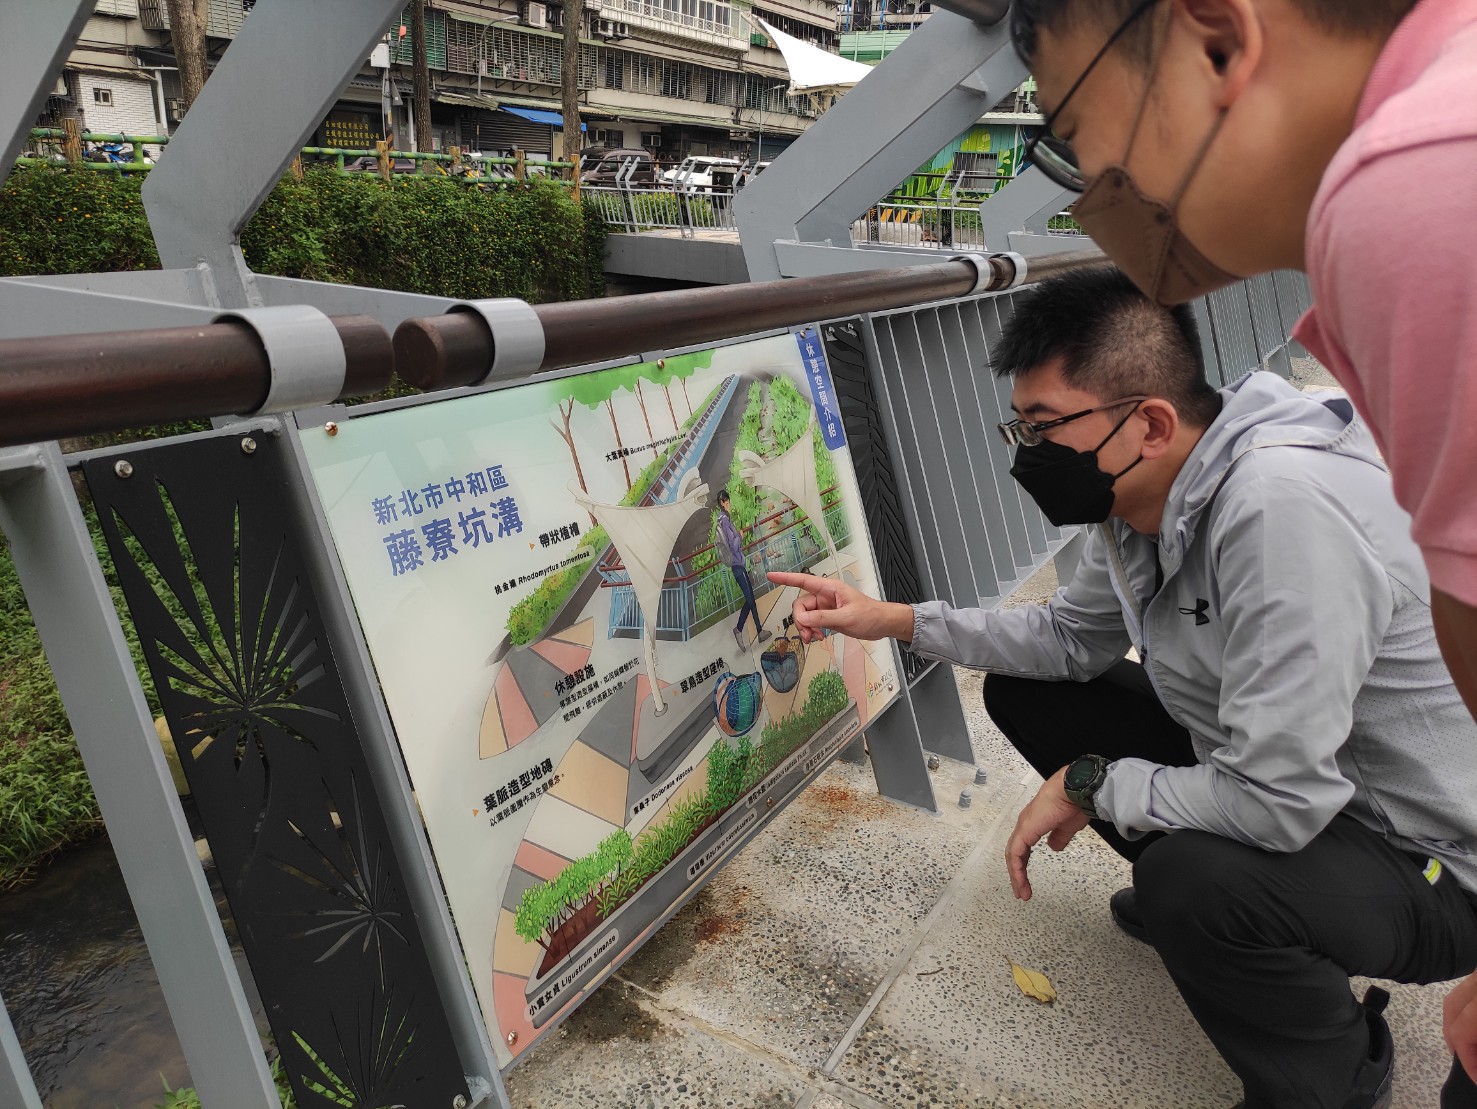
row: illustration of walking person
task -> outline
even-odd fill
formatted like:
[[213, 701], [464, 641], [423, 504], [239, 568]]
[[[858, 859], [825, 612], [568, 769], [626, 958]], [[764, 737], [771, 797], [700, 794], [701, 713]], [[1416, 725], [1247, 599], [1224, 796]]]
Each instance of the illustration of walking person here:
[[753, 586], [748, 573], [747, 559], [740, 534], [729, 513], [731, 495], [724, 489], [718, 493], [720, 552], [724, 561], [729, 567], [744, 597], [744, 603], [740, 610], [737, 624], [732, 631], [740, 650], [748, 650], [742, 634], [746, 617], [752, 615], [757, 637], [755, 642], [762, 643], [771, 639], [771, 633], [763, 629], [758, 612]]

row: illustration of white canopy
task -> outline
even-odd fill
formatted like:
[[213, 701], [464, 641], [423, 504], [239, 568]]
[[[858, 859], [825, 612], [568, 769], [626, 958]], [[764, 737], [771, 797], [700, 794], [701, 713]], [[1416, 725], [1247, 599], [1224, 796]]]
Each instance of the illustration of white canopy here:
[[673, 502], [643, 507], [631, 507], [593, 502], [572, 482], [568, 487], [573, 498], [604, 527], [625, 567], [643, 617], [643, 635], [647, 673], [656, 714], [662, 713], [666, 708], [657, 676], [655, 652], [656, 628], [664, 577], [673, 547], [683, 527], [694, 512], [706, 507], [709, 488], [701, 479], [697, 469], [693, 468], [684, 476]]
[[784, 453], [767, 462], [751, 451], [740, 452], [741, 478], [754, 487], [767, 486], [780, 492], [803, 510], [824, 540], [834, 565], [839, 568], [839, 560], [825, 520], [814, 454], [817, 425], [813, 410], [806, 432]]
[[790, 73], [790, 94], [826, 91], [841, 92], [853, 86], [872, 70], [872, 66], [841, 57], [783, 32], [761, 19], [750, 17], [752, 21], [759, 24], [781, 52]]

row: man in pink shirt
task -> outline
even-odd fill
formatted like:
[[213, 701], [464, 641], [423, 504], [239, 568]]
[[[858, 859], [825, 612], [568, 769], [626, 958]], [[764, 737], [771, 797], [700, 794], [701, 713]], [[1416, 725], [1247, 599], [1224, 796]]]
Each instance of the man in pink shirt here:
[[[1034, 70], [1048, 119], [1027, 154], [1054, 181], [1083, 193], [1073, 211], [1080, 223], [1146, 293], [1165, 304], [1181, 303], [1242, 277], [1281, 268], [1307, 270], [1317, 306], [1299, 323], [1297, 336], [1342, 382], [1376, 437], [1429, 569], [1433, 621], [1455, 684], [1477, 716], [1477, 0], [1013, 0], [1011, 18], [1016, 47]], [[1477, 1077], [1477, 979], [1474, 974], [1447, 1000], [1446, 1038], [1470, 1074]], [[1477, 1104], [1477, 1097], [1455, 1066], [1444, 1104]], [[1473, 1100], [1455, 1101], [1463, 1085]]]

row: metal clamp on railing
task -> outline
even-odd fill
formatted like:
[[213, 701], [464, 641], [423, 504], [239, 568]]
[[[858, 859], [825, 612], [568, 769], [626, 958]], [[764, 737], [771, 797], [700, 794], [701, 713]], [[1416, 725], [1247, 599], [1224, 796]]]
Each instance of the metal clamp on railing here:
[[976, 283], [967, 295], [976, 295], [989, 291], [1000, 291], [1016, 287], [1025, 282], [1027, 270], [1027, 260], [1018, 252], [1001, 252], [992, 254], [966, 253], [953, 256], [950, 260], [967, 262], [975, 269]]
[[479, 315], [492, 333], [492, 358], [486, 374], [481, 381], [511, 377], [532, 373], [539, 369], [545, 355], [545, 339], [543, 325], [531, 306], [521, 300], [513, 298], [494, 298], [459, 303], [449, 308], [448, 312], [469, 312]]
[[318, 309], [305, 305], [293, 305], [233, 310], [216, 317], [215, 323], [239, 321], [251, 327], [267, 356], [270, 380], [267, 396], [259, 407], [242, 415], [257, 415], [288, 411], [311, 405], [328, 403], [337, 399], [343, 390], [347, 371], [347, 359], [342, 339], [332, 320]]

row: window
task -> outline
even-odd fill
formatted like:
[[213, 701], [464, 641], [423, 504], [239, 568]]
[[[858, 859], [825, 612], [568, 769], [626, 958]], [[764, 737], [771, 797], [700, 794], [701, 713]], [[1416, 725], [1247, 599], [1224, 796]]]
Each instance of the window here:
[[705, 81], [705, 102], [711, 104], [732, 106], [731, 85], [730, 76], [723, 72], [708, 70]]
[[93, 98], [95, 103], [100, 105], [109, 106], [113, 105], [113, 93], [111, 88], [98, 87], [94, 87], [93, 92]]
[[604, 50], [603, 86], [612, 89], [622, 89], [624, 85], [624, 53], [619, 51]]
[[663, 135], [659, 132], [643, 132], [641, 135], [641, 146], [650, 149], [661, 148]]
[[661, 62], [661, 95], [678, 99], [691, 99], [692, 67], [686, 64], [666, 61]]

